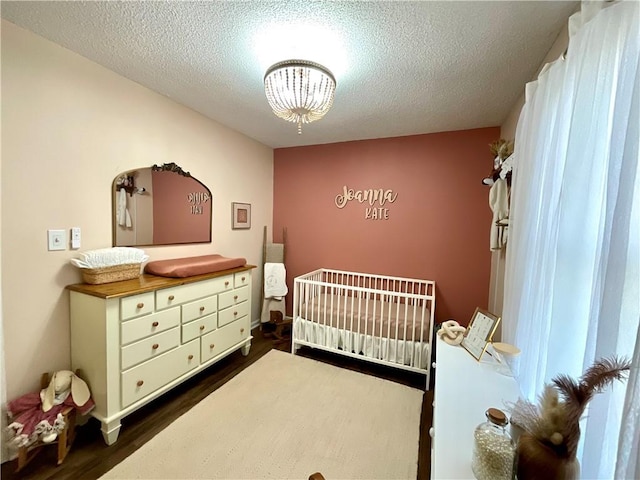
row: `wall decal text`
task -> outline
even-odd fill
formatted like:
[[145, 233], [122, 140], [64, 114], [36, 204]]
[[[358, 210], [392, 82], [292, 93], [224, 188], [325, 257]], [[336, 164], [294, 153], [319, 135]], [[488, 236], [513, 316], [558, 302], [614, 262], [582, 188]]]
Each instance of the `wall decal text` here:
[[[350, 189], [345, 185], [342, 192], [335, 197], [335, 203], [338, 208], [342, 209], [349, 203], [347, 202], [354, 200], [360, 203], [367, 203], [371, 206], [365, 208], [365, 219], [378, 220], [389, 220], [389, 209], [383, 207], [387, 202], [392, 203], [396, 201], [398, 194], [389, 189], [372, 189], [358, 190]], [[378, 203], [379, 207], [374, 206]]]
[[190, 205], [190, 211], [192, 215], [198, 215], [203, 214], [203, 208], [202, 204], [206, 203], [210, 198], [209, 194], [205, 192], [192, 192], [187, 195], [188, 202]]

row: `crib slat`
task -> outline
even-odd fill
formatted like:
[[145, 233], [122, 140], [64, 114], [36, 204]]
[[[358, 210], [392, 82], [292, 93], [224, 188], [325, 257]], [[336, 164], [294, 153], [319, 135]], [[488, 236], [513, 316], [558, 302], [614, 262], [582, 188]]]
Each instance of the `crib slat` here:
[[395, 334], [395, 346], [396, 350], [395, 359], [395, 363], [405, 363], [398, 359], [399, 351], [399, 334], [398, 336], [399, 330], [400, 308], [400, 302], [398, 301], [396, 305], [396, 311]]

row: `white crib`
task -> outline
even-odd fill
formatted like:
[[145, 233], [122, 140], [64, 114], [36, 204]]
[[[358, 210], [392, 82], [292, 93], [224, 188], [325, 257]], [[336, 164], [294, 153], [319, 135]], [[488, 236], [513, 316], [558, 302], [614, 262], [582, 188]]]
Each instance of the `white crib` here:
[[426, 376], [426, 387], [429, 388], [431, 355], [435, 305], [435, 281], [377, 275], [327, 269], [320, 269], [294, 278], [292, 354], [303, 345], [423, 374]]

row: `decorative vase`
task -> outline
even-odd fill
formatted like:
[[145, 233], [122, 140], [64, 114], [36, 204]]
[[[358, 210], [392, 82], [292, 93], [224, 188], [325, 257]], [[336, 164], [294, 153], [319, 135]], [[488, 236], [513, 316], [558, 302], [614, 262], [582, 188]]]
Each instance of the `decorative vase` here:
[[553, 449], [544, 444], [528, 433], [523, 433], [518, 440], [516, 457], [517, 456], [516, 464], [518, 480], [579, 480], [580, 468], [579, 462], [575, 456], [571, 457], [564, 457], [557, 455]]

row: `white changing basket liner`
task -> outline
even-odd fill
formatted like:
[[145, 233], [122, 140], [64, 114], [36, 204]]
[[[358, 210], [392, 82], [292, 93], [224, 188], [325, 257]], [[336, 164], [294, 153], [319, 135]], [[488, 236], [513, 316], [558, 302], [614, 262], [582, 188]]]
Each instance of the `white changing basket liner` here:
[[111, 248], [97, 249], [79, 253], [79, 258], [71, 259], [70, 262], [75, 266], [79, 268], [88, 268], [90, 269], [107, 267], [119, 265], [138, 264], [146, 262], [149, 258], [142, 249], [130, 247], [113, 247]]

